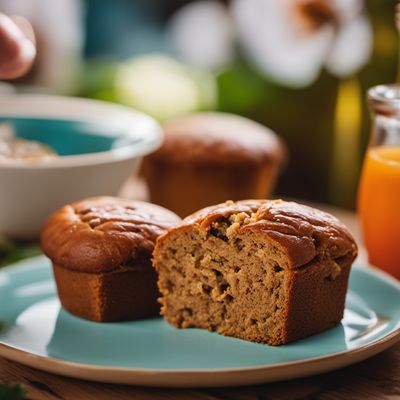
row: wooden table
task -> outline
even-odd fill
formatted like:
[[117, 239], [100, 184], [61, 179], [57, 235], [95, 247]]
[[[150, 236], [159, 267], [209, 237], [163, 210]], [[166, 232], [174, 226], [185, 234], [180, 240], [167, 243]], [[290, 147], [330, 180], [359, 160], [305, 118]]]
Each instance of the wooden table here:
[[[0, 383], [19, 383], [25, 387], [28, 393], [28, 398], [38, 400], [82, 399], [87, 400], [116, 399], [120, 400], [129, 399], [162, 399], [225, 400], [229, 399], [244, 400], [301, 400], [347, 400], [360, 399], [367, 400], [371, 399], [388, 400], [400, 399], [400, 342], [395, 346], [376, 356], [365, 361], [337, 371], [316, 376], [284, 382], [247, 387], [211, 389], [172, 389], [146, 388], [95, 383], [66, 378], [43, 372], [0, 358]], [[354, 214], [329, 207], [329, 211], [336, 215], [346, 223], [360, 243], [360, 236], [356, 218]], [[365, 253], [361, 245], [360, 259], [365, 259]]]

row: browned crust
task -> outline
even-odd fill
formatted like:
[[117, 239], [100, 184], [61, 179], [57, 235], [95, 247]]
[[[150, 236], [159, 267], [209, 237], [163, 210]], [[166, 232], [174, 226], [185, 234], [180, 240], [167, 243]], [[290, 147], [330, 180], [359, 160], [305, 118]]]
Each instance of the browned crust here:
[[288, 310], [284, 337], [284, 341], [279, 341], [271, 344], [278, 345], [289, 342], [318, 333], [333, 327], [339, 323], [343, 317], [344, 308], [350, 270], [353, 259], [350, 256], [342, 262], [340, 274], [333, 279], [327, 278], [326, 264], [318, 260], [306, 269], [294, 270], [289, 272], [292, 276], [287, 278], [289, 297]]
[[170, 211], [163, 208], [149, 203], [127, 200], [111, 197], [96, 197], [75, 202], [60, 209], [49, 218], [41, 236], [41, 245], [45, 254], [56, 264], [72, 270], [95, 273], [111, 271], [125, 265], [134, 266], [138, 261], [150, 263], [151, 254], [158, 236], [165, 233], [167, 229], [180, 222], [180, 218]]
[[165, 163], [187, 163], [191, 164], [224, 165], [274, 163], [280, 164], [285, 159], [285, 149], [276, 134], [264, 126], [249, 119], [231, 114], [212, 112], [194, 114], [172, 120], [164, 125], [165, 139], [163, 146], [156, 152], [146, 158], [152, 162]]
[[53, 264], [53, 269], [60, 301], [64, 308], [73, 314], [82, 318], [100, 322], [132, 320], [158, 316], [160, 307], [157, 301], [159, 294], [156, 283], [157, 277], [155, 270], [150, 267], [144, 267], [138, 266], [134, 269], [120, 269], [109, 272], [97, 274], [73, 271]]
[[[175, 231], [196, 225], [203, 231], [210, 230], [215, 222], [226, 219], [236, 214], [244, 213], [248, 215], [248, 219], [238, 229], [237, 233], [249, 230], [267, 237], [275, 243], [285, 255], [287, 259], [287, 263], [281, 267], [291, 269], [298, 268], [310, 262], [317, 256], [328, 257], [334, 259], [350, 255], [353, 260], [357, 254], [357, 244], [348, 229], [336, 218], [329, 214], [316, 209], [293, 202], [288, 202], [280, 200], [245, 200], [237, 202], [230, 201], [203, 209], [184, 219], [181, 224], [170, 230], [171, 234]], [[166, 234], [157, 239], [161, 242], [166, 239]]]

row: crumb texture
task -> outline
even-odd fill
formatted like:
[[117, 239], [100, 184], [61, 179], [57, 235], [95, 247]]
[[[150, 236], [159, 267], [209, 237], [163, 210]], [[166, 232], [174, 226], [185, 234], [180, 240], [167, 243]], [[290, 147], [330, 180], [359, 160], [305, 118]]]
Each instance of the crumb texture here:
[[[259, 201], [236, 202], [228, 202], [202, 211], [186, 219], [182, 224], [159, 239], [154, 254], [154, 264], [158, 273], [158, 284], [161, 294], [162, 313], [172, 325], [182, 328], [199, 327], [222, 334], [252, 341], [278, 345], [330, 328], [342, 319], [349, 268], [356, 254], [355, 244], [347, 230], [334, 217], [294, 203]], [[304, 243], [309, 243], [305, 254]]]

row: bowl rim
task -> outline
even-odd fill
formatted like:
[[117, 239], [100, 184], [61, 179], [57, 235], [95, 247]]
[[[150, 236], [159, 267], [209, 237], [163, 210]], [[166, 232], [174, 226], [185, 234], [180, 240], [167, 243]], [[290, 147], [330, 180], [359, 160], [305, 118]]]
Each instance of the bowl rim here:
[[72, 120], [99, 124], [103, 123], [108, 124], [118, 122], [118, 126], [126, 131], [126, 136], [139, 139], [135, 142], [127, 145], [101, 152], [62, 156], [51, 160], [19, 161], [15, 160], [0, 164], [0, 169], [46, 169], [74, 167], [112, 163], [127, 160], [148, 154], [160, 147], [163, 140], [163, 132], [157, 121], [146, 114], [128, 107], [104, 101], [84, 98], [42, 94], [12, 94], [8, 95], [0, 95], [0, 117], [17, 117]]

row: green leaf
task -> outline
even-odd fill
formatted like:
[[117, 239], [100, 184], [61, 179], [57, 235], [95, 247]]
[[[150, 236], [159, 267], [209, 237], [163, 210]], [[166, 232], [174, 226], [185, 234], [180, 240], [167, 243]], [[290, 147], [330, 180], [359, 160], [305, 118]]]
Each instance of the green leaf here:
[[0, 400], [20, 400], [24, 399], [27, 393], [25, 389], [19, 384], [0, 384]]
[[0, 267], [8, 265], [20, 260], [34, 256], [41, 254], [39, 246], [35, 243], [23, 244], [17, 243], [9, 239], [0, 236]]
[[265, 105], [268, 101], [271, 94], [271, 86], [268, 86], [266, 80], [245, 64], [240, 63], [231, 66], [220, 72], [217, 78], [219, 98], [219, 110], [242, 114], [257, 109], [261, 105]]
[[7, 326], [7, 324], [4, 320], [0, 320], [0, 333], [6, 330]]

